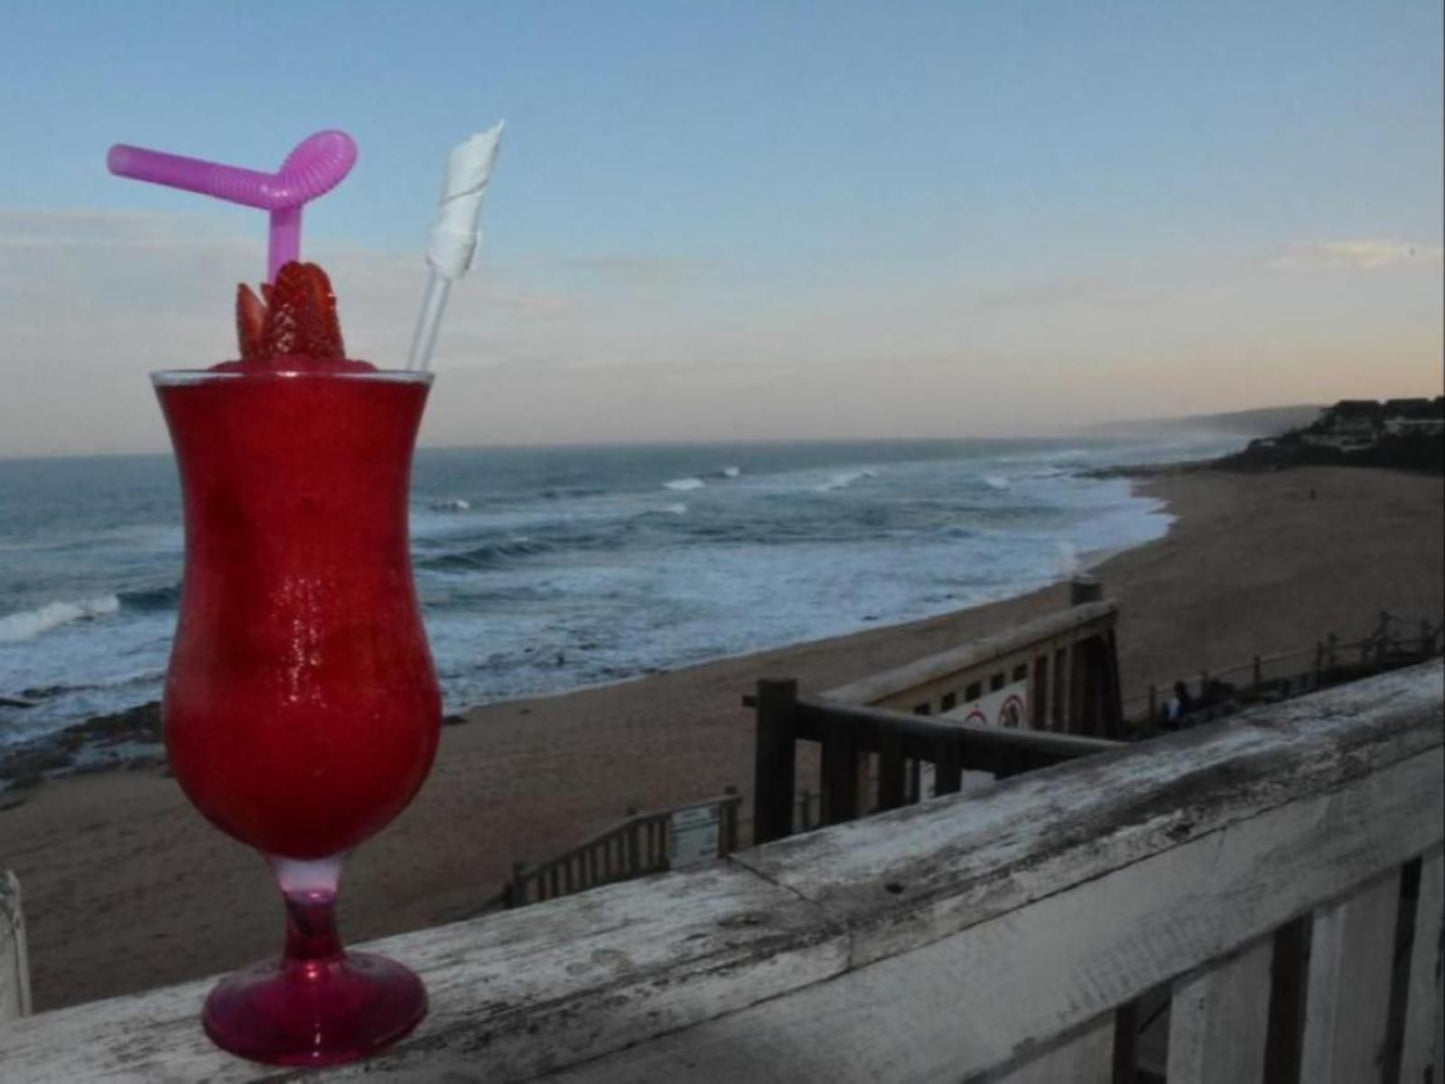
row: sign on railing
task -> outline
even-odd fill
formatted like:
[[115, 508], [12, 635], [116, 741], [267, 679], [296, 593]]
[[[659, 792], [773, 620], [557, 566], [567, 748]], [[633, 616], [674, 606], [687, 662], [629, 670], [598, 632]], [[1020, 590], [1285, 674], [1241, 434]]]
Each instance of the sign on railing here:
[[632, 812], [627, 820], [561, 854], [531, 867], [518, 862], [502, 900], [510, 907], [516, 907], [650, 874], [692, 866], [732, 853], [737, 847], [739, 794], [730, 786], [722, 797], [642, 814]]
[[668, 834], [669, 838], [668, 853], [669, 867], [674, 870], [687, 868], [719, 857], [723, 822], [723, 803], [715, 803], [678, 810], [670, 814]]
[[989, 693], [974, 701], [967, 702], [941, 716], [946, 719], [959, 719], [972, 725], [1001, 727], [1007, 729], [1028, 729], [1029, 690], [1027, 681], [1019, 681]]

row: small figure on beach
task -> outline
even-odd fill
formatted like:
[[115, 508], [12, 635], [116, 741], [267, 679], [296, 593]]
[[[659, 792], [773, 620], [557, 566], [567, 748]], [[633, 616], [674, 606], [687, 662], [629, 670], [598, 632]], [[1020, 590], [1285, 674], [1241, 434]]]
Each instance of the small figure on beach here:
[[1172, 690], [1173, 694], [1165, 704], [1165, 717], [1163, 723], [1164, 729], [1175, 730], [1182, 728], [1183, 721], [1193, 707], [1193, 701], [1184, 682], [1180, 680], [1174, 684]]

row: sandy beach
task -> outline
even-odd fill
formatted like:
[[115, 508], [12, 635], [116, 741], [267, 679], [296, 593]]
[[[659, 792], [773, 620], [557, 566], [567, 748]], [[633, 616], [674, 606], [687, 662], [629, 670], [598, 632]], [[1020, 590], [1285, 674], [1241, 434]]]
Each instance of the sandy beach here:
[[[444, 732], [438, 762], [422, 794], [396, 823], [352, 857], [343, 891], [343, 931], [353, 941], [452, 920], [497, 894], [514, 861], [540, 860], [609, 825], [633, 806], [646, 809], [709, 796], [730, 785], [751, 791], [752, 719], [739, 700], [761, 676], [795, 676], [806, 690], [820, 690], [952, 645], [1065, 604], [1062, 586], [975, 609], [567, 694], [479, 707]], [[1177, 520], [1167, 539], [1117, 555], [1094, 569], [1121, 607], [1120, 646], [1126, 698], [1155, 682], [1240, 664], [1252, 655], [1308, 646], [1331, 630], [1348, 639], [1368, 631], [1382, 608], [1413, 622], [1445, 616], [1445, 491], [1439, 478], [1383, 471], [1313, 468], [1258, 475], [1193, 470], [1147, 478], [1140, 489], [1167, 502]], [[279, 946], [281, 913], [262, 861], [203, 823], [169, 777], [151, 769], [86, 776], [36, 786], [21, 805], [0, 814], [0, 864], [17, 872], [24, 892], [36, 1008], [41, 1010], [219, 972], [273, 952]]]

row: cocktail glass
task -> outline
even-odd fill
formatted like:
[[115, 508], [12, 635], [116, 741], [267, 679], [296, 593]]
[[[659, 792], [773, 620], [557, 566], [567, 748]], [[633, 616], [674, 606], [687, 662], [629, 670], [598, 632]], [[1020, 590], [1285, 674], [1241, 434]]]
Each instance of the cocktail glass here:
[[165, 372], [152, 375], [176, 453], [183, 497], [186, 543], [184, 582], [163, 707], [165, 738], [173, 773], [194, 805], [221, 830], [264, 854], [272, 866], [287, 909], [284, 954], [223, 979], [205, 1002], [203, 1026], [218, 1046], [243, 1057], [274, 1064], [327, 1065], [367, 1056], [409, 1033], [427, 1012], [426, 990], [415, 974], [391, 960], [344, 950], [334, 924], [337, 887], [343, 855], [385, 826], [411, 801], [431, 766], [438, 738], [440, 701], [409, 565], [407, 512], [411, 456], [431, 377], [418, 372]]

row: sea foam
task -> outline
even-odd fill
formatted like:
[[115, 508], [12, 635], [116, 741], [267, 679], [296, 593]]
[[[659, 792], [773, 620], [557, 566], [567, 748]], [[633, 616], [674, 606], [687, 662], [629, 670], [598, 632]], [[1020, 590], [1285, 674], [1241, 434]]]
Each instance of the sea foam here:
[[33, 610], [19, 612], [0, 617], [0, 643], [17, 643], [33, 639], [52, 629], [74, 622], [114, 614], [120, 609], [120, 599], [114, 594], [76, 601], [62, 601], [52, 602]]

